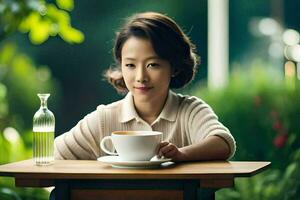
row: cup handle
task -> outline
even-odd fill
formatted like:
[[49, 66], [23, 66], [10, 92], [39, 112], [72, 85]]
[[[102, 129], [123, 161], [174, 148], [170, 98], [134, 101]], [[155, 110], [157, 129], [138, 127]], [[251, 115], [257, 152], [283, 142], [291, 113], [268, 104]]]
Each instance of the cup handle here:
[[111, 140], [111, 136], [105, 136], [101, 141], [100, 146], [103, 151], [107, 154], [116, 156], [119, 154], [110, 151], [108, 150], [107, 149], [105, 145], [105, 143], [107, 140]]

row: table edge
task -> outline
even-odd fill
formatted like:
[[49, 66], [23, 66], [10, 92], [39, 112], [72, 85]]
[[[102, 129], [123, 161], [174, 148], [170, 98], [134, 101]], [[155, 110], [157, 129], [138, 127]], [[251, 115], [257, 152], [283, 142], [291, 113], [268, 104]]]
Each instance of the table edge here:
[[[179, 174], [171, 174], [173, 175], [167, 174], [147, 174], [143, 173], [137, 174], [129, 174], [123, 173], [125, 174], [119, 173], [118, 178], [122, 178], [126, 179], [129, 177], [140, 179], [145, 178], [146, 175], [150, 179], [158, 179], [162, 178], [162, 179], [166, 178], [171, 179], [205, 179], [208, 177], [218, 177], [222, 178], [231, 177], [235, 178], [242, 177], [248, 177], [253, 176], [265, 170], [271, 166], [271, 162], [263, 161], [256, 161], [258, 162], [262, 162], [266, 165], [252, 172], [234, 173], [221, 173], [199, 174], [191, 173]], [[43, 172], [37, 176], [41, 172], [20, 172], [0, 171], [0, 176], [3, 176], [19, 178], [28, 178], [34, 175], [38, 179], [62, 179], [65, 173], [53, 172]], [[77, 179], [80, 177], [85, 176], [86, 179], [112, 179], [112, 173], [102, 174], [97, 174], [77, 173], [69, 174], [67, 175], [71, 177], [66, 178], [68, 179]], [[228, 161], [231, 162], [242, 162], [244, 161]], [[56, 175], [58, 177], [51, 178]], [[245, 161], [246, 163], [250, 161]], [[1, 164], [0, 169], [1, 171]]]

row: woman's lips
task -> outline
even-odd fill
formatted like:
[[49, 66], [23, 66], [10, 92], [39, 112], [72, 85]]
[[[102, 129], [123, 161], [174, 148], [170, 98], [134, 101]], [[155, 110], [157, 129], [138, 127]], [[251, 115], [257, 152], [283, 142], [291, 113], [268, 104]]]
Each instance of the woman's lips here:
[[136, 89], [140, 91], [146, 92], [147, 91], [148, 91], [154, 87], [133, 87]]

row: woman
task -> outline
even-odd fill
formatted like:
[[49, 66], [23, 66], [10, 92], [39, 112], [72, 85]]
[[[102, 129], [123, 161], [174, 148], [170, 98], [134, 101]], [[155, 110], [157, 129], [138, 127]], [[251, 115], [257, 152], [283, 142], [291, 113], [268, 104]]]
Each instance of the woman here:
[[75, 127], [55, 139], [55, 159], [95, 159], [105, 154], [99, 149], [99, 143], [103, 137], [108, 135], [117, 130], [151, 130], [163, 132], [163, 139], [158, 148], [158, 155], [170, 158], [174, 161], [209, 160], [225, 160], [230, 158], [234, 155], [236, 147], [234, 139], [227, 128], [222, 125], [213, 111], [206, 103], [197, 97], [176, 94], [170, 90], [185, 87], [194, 77], [198, 60], [194, 46], [175, 22], [167, 16], [152, 12], [137, 14], [129, 18], [117, 34], [114, 49], [114, 55], [117, 67], [109, 69], [105, 75], [113, 86], [119, 91], [127, 94], [122, 100], [106, 105], [101, 105], [93, 112], [84, 117]]

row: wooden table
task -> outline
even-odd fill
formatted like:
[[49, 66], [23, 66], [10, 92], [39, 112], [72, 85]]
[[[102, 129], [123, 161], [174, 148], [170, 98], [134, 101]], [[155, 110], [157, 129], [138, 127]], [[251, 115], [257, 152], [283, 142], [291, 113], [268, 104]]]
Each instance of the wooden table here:
[[70, 199], [75, 200], [82, 199], [86, 200], [115, 199], [119, 200], [128, 199], [182, 199], [186, 200], [199, 199], [214, 199], [214, 192], [219, 188], [234, 187], [234, 178], [239, 177], [250, 177], [266, 169], [270, 164], [270, 162], [228, 162], [224, 161], [204, 162], [193, 162], [172, 164], [162, 167], [154, 169], [119, 169], [113, 168], [109, 165], [101, 163], [97, 161], [77, 160], [57, 160], [54, 164], [47, 166], [35, 166], [32, 159], [3, 165], [0, 166], [0, 176], [11, 176], [15, 178], [15, 185], [19, 187], [44, 187], [55, 186], [55, 190], [56, 200], [65, 200]]

